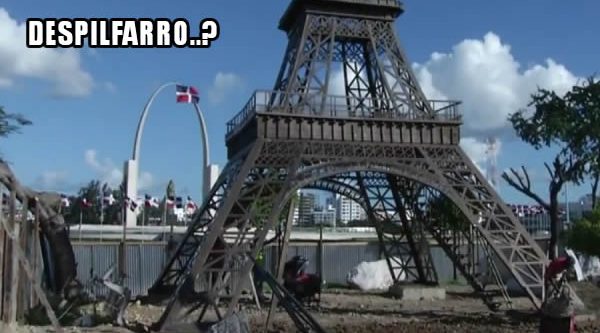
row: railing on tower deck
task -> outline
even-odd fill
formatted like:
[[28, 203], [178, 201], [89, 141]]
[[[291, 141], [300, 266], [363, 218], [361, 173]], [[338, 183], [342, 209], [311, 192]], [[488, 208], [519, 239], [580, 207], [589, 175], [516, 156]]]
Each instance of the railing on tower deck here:
[[351, 3], [355, 3], [372, 5], [385, 6], [400, 7], [402, 6], [400, 1], [398, 0], [334, 0], [337, 1]]
[[328, 95], [324, 96], [316, 92], [312, 94], [288, 93], [277, 91], [256, 91], [238, 114], [227, 123], [227, 137], [232, 134], [256, 114], [274, 114], [304, 116], [319, 118], [339, 118], [380, 120], [419, 121], [441, 121], [460, 122], [461, 118], [458, 108], [460, 101], [428, 100], [429, 104], [433, 114], [416, 113], [414, 109], [407, 105], [394, 106], [390, 99], [384, 99], [367, 97], [362, 99], [350, 96]]

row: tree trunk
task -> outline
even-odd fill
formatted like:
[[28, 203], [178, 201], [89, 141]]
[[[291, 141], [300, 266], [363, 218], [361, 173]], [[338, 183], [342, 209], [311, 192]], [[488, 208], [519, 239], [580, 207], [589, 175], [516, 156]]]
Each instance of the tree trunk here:
[[560, 231], [560, 222], [558, 202], [558, 192], [554, 191], [551, 191], [550, 196], [550, 208], [549, 212], [550, 222], [550, 239], [548, 247], [548, 254], [550, 261], [558, 257], [558, 238]]
[[592, 209], [593, 211], [596, 207], [597, 203], [597, 192], [600, 180], [600, 172], [596, 172], [593, 177], [592, 186], [592, 191], [591, 195], [592, 203]]

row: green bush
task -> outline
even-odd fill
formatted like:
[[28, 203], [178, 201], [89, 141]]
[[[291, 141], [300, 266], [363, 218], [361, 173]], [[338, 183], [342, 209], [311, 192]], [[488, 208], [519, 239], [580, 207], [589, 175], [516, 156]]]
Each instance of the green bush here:
[[596, 208], [592, 213], [578, 221], [577, 221], [567, 233], [567, 245], [574, 250], [587, 255], [596, 256], [600, 256], [600, 209]]

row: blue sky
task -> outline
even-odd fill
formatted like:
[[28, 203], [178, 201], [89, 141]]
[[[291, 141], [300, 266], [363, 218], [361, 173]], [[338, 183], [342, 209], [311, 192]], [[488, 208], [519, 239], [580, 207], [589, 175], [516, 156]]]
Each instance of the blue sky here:
[[[175, 5], [162, 1], [54, 1], [8, 0], [0, 3], [0, 104], [10, 112], [23, 113], [35, 123], [20, 134], [0, 142], [0, 150], [22, 182], [36, 188], [72, 193], [91, 178], [113, 181], [119, 177], [124, 161], [130, 157], [139, 114], [151, 92], [163, 82], [178, 81], [199, 87], [201, 94], [201, 106], [207, 119], [212, 161], [222, 166], [227, 162], [224, 141], [225, 123], [239, 111], [255, 89], [270, 89], [274, 83], [287, 41], [285, 34], [277, 29], [277, 23], [289, 1], [277, 0], [255, 1], [178, 1]], [[425, 0], [406, 0], [406, 13], [397, 21], [396, 28], [410, 61], [415, 64], [419, 80], [432, 79], [424, 88], [431, 98], [441, 96], [465, 101], [465, 149], [483, 168], [481, 141], [492, 132], [503, 142], [498, 158], [498, 170], [525, 165], [532, 171], [537, 191], [546, 195], [543, 161], [550, 161], [552, 151], [537, 152], [516, 140], [502, 121], [507, 110], [522, 106], [528, 94], [538, 85], [562, 89], [578, 79], [599, 72], [597, 34], [600, 28], [596, 15], [600, 10], [600, 2], [588, 0], [549, 3], [543, 0], [494, 2], [469, 0], [456, 2]], [[186, 17], [194, 26], [206, 17], [217, 18], [221, 28], [220, 38], [208, 49], [109, 49], [55, 50], [43, 54], [23, 49], [17, 28], [29, 17]], [[142, 142], [141, 171], [146, 173], [144, 192], [160, 196], [168, 179], [174, 179], [179, 194], [201, 198], [201, 147], [197, 123], [192, 106], [174, 103], [174, 90], [169, 90], [160, 95], [150, 113]], [[531, 202], [501, 182], [500, 193], [508, 202]], [[573, 199], [588, 192], [589, 186], [569, 190]]]

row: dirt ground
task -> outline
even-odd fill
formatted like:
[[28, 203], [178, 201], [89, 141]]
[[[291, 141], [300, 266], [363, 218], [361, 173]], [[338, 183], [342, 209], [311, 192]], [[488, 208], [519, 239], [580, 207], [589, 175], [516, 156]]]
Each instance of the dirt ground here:
[[[310, 312], [327, 333], [353, 332], [358, 333], [366, 332], [441, 333], [461, 332], [486, 333], [521, 333], [538, 332], [539, 319], [526, 298], [513, 298], [513, 311], [490, 312], [480, 299], [474, 296], [468, 287], [452, 285], [446, 286], [447, 292], [446, 300], [440, 301], [408, 301], [396, 299], [383, 293], [365, 293], [353, 290], [341, 289], [329, 289], [323, 294], [320, 308], [310, 307]], [[105, 325], [93, 328], [70, 328], [68, 332], [96, 333], [115, 332], [125, 333], [146, 331], [148, 327], [159, 318], [163, 310], [161, 306], [146, 305], [134, 302], [128, 309], [128, 320], [136, 325], [129, 330]], [[588, 283], [578, 283], [574, 287], [586, 305], [586, 310], [578, 314], [584, 314], [579, 322], [577, 332], [592, 333], [600, 332], [600, 321], [594, 318], [594, 314], [600, 318], [600, 288]], [[245, 313], [251, 325], [252, 332], [266, 332], [264, 325], [269, 306], [265, 306], [260, 310], [249, 301], [245, 306]], [[275, 315], [272, 329], [267, 332], [297, 332], [296, 328], [285, 312], [281, 308]], [[21, 327], [16, 333], [44, 332], [39, 328], [29, 328]]]
[[[352, 332], [360, 333], [365, 332], [382, 332], [427, 333], [431, 332], [448, 333], [452, 332], [497, 333], [538, 332], [539, 319], [527, 298], [514, 298], [513, 311], [490, 312], [480, 299], [474, 296], [468, 287], [447, 286], [447, 295], [444, 301], [408, 301], [398, 300], [381, 293], [364, 293], [346, 290], [329, 290], [323, 297], [321, 310], [311, 309], [311, 313], [327, 332], [333, 333]], [[268, 332], [296, 332], [295, 328], [285, 313], [278, 313], [274, 322], [274, 328]], [[255, 332], [264, 332], [264, 311], [250, 311], [249, 316]], [[600, 322], [592, 321], [580, 322], [578, 332], [599, 332]], [[600, 300], [600, 289], [594, 287], [594, 292]], [[593, 305], [596, 310], [600, 302]]]

